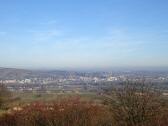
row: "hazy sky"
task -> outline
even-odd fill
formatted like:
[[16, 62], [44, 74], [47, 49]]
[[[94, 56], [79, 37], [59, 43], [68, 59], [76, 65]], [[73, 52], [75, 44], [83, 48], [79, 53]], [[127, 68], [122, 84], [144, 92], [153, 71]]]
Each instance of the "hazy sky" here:
[[0, 0], [0, 58], [0, 67], [37, 68], [71, 69], [100, 68], [125, 67], [168, 67], [168, 0]]

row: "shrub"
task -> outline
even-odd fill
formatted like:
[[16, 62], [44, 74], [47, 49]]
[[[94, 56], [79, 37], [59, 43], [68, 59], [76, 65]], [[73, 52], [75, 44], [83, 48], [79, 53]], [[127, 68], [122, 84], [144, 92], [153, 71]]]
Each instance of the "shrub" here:
[[8, 100], [10, 96], [10, 93], [7, 89], [3, 84], [0, 84], [0, 108], [1, 110], [4, 106], [4, 105]]
[[[106, 116], [107, 113], [103, 107], [98, 105], [92, 104], [93, 103], [82, 102], [78, 100], [64, 100], [64, 101], [49, 103], [38, 103], [38, 102], [30, 104], [20, 108], [21, 109], [16, 109], [11, 112], [10, 113], [5, 115], [0, 118], [0, 125], [3, 126], [102, 126], [108, 122], [105, 116]], [[104, 125], [107, 126], [109, 125]]]

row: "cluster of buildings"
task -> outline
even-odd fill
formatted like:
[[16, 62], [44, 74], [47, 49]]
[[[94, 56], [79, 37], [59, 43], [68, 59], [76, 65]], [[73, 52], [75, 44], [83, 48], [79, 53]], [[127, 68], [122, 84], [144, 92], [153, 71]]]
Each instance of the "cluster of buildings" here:
[[113, 81], [117, 81], [118, 79], [118, 77], [116, 77], [110, 76], [105, 78], [103, 77], [104, 78], [94, 77], [87, 77], [81, 76], [81, 77], [61, 78], [53, 78], [55, 79], [48, 77], [50, 78], [27, 78], [19, 80], [14, 79], [0, 80], [0, 83], [7, 84], [43, 84], [58, 83], [64, 83], [69, 81], [72, 82], [96, 82], [94, 83], [100, 82]]
[[[129, 73], [119, 73], [115, 74], [109, 73], [102, 73], [96, 74], [98, 73], [94, 74], [82, 74], [58, 76], [34, 77], [25, 78], [21, 79], [4, 79], [0, 80], [0, 83], [2, 83], [6, 85], [8, 89], [12, 90], [13, 91], [35, 91], [33, 90], [38, 91], [38, 90], [45, 91], [75, 91], [75, 92], [87, 90], [99, 90], [103, 88], [109, 88], [107, 87], [115, 84], [115, 85], [119, 84], [121, 82], [128, 81], [126, 80], [134, 81], [138, 81], [144, 79], [149, 82], [159, 83], [168, 83], [168, 75], [166, 74], [160, 75], [160, 74], [156, 76], [157, 75], [150, 74], [152, 75], [143, 76], [143, 74]], [[163, 85], [163, 90], [165, 87], [165, 85]]]

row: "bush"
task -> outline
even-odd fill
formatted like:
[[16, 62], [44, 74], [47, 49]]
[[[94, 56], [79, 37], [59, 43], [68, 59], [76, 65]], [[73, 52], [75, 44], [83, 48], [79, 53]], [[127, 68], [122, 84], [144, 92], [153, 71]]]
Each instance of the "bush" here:
[[109, 126], [104, 124], [108, 124], [107, 118], [105, 117], [107, 114], [104, 108], [101, 106], [85, 102], [81, 102], [78, 100], [65, 100], [60, 102], [46, 103], [32, 103], [31, 105], [27, 105], [14, 110], [9, 114], [3, 115], [0, 119], [0, 125], [3, 126], [104, 126]]
[[3, 84], [0, 84], [0, 109], [2, 109], [3, 108], [5, 103], [9, 100], [10, 94], [10, 93], [7, 89]]

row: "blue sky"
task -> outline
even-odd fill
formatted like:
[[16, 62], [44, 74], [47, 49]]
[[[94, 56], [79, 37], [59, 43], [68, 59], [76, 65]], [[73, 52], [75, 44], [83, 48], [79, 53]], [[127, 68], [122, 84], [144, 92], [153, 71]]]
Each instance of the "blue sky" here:
[[26, 68], [35, 69], [106, 69], [119, 67], [151, 67], [155, 68], [168, 67], [168, 1], [166, 0], [0, 0], [0, 58], [0, 67], [7, 67]]

